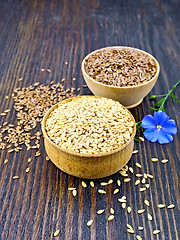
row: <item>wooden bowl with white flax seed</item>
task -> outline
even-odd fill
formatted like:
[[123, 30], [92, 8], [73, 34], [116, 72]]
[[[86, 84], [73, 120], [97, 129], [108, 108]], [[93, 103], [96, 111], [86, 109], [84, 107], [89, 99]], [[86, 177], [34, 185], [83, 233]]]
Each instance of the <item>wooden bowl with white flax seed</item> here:
[[136, 130], [136, 126], [135, 121], [131, 113], [117, 101], [101, 97], [91, 96], [80, 96], [72, 98], [66, 99], [51, 107], [45, 115], [42, 122], [42, 128], [44, 139], [46, 152], [54, 164], [63, 171], [77, 177], [92, 179], [105, 177], [115, 173], [123, 167], [129, 160], [132, 154], [134, 143], [134, 138]]
[[146, 52], [139, 49], [129, 47], [119, 46], [115, 46], [111, 47], [108, 47], [96, 50], [87, 55], [82, 62], [82, 66], [81, 67], [83, 76], [89, 88], [96, 96], [100, 96], [110, 98], [118, 101], [126, 107], [128, 108], [132, 108], [140, 104], [145, 96], [149, 93], [155, 84], [159, 75], [160, 69], [159, 63], [153, 56]]

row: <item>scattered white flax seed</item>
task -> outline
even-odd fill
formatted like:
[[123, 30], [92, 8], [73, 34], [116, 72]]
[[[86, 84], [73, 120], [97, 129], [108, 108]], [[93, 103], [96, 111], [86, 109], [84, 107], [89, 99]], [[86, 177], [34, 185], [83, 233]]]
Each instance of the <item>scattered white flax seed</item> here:
[[133, 230], [132, 226], [129, 224], [127, 224], [127, 228]]
[[87, 223], [87, 226], [91, 226], [93, 222], [92, 218], [91, 221], [90, 219]]
[[92, 181], [90, 181], [90, 186], [93, 187], [94, 187], [94, 182]]
[[119, 191], [119, 189], [115, 189], [113, 192], [113, 194], [117, 194]]
[[69, 186], [68, 190], [72, 191], [77, 189], [74, 187], [70, 187]]
[[132, 167], [129, 167], [129, 170], [132, 174], [134, 172]]
[[121, 182], [118, 178], [117, 183], [117, 185], [120, 186], [121, 184]]
[[142, 177], [142, 174], [136, 174], [136, 177]]
[[111, 178], [108, 182], [108, 184], [112, 184], [113, 182], [113, 180]]
[[126, 199], [122, 198], [119, 198], [118, 201], [122, 203], [126, 203]]
[[106, 194], [106, 191], [105, 191], [101, 189], [100, 189], [97, 191], [101, 194]]
[[82, 186], [86, 188], [87, 186], [87, 185], [83, 180], [82, 182]]
[[143, 183], [141, 184], [145, 184], [146, 180], [144, 177], [141, 182]]
[[17, 81], [22, 81], [24, 79], [22, 78], [21, 78]]
[[30, 167], [26, 168], [25, 172], [27, 173], [31, 170], [28, 168]]
[[125, 177], [124, 182], [128, 182], [132, 180], [130, 178], [126, 178]]
[[7, 164], [8, 163], [8, 159], [5, 159], [4, 162], [4, 164]]
[[127, 232], [133, 234], [135, 233], [133, 229], [127, 229]]
[[50, 73], [52, 71], [50, 69], [46, 69], [48, 70], [46, 71]]
[[59, 228], [58, 231], [57, 229], [54, 233], [54, 237], [58, 236], [60, 232]]
[[141, 227], [140, 225], [138, 228], [139, 231], [142, 231], [143, 229], [142, 225]]
[[166, 163], [168, 162], [168, 159], [164, 159], [160, 161], [162, 162], [161, 163], [165, 164]]
[[166, 208], [171, 209], [175, 207], [175, 205], [173, 204], [171, 204]]
[[101, 214], [106, 210], [102, 209], [100, 210], [98, 210], [97, 213], [98, 214], [100, 215]]
[[46, 156], [46, 161], [49, 161], [50, 160], [49, 156]]
[[110, 208], [110, 213], [113, 215], [115, 213], [113, 208]]
[[148, 213], [147, 215], [148, 219], [148, 220], [152, 221], [152, 215]]
[[137, 211], [139, 213], [137, 214], [141, 214], [145, 212], [145, 209], [141, 209]]
[[139, 140], [143, 142], [144, 142], [144, 138], [143, 137], [139, 137]]
[[153, 175], [149, 174], [147, 174], [147, 177], [153, 179]]
[[76, 81], [76, 80], [75, 76], [72, 80], [75, 81]]
[[13, 176], [13, 179], [19, 179], [19, 176]]
[[131, 207], [127, 207], [127, 212], [130, 213], [131, 213], [131, 209], [132, 211]]
[[134, 154], [138, 153], [138, 150], [135, 150], [131, 153]]
[[161, 230], [154, 230], [153, 233], [155, 235], [161, 232], [159, 231]]
[[135, 185], [137, 185], [141, 182], [140, 181], [139, 179], [135, 181]]
[[108, 221], [110, 221], [114, 219], [114, 215], [110, 215], [108, 218]]
[[73, 196], [76, 196], [77, 194], [77, 190], [75, 188], [72, 192]]
[[122, 170], [119, 172], [122, 176], [127, 177], [129, 175], [125, 172], [127, 171], [122, 171]]
[[65, 65], [68, 65], [68, 62], [66, 60]]
[[153, 162], [157, 162], [158, 160], [158, 158], [151, 158], [152, 163]]
[[144, 173], [144, 178], [147, 179], [148, 177], [146, 173]]
[[142, 192], [146, 190], [146, 188], [141, 188], [139, 189], [141, 193]]
[[139, 168], [142, 168], [141, 164], [137, 163], [134, 164]]
[[105, 186], [109, 184], [105, 182], [101, 182], [100, 185], [103, 186]]
[[124, 201], [121, 206], [124, 210], [126, 206], [126, 203]]
[[163, 204], [158, 204], [157, 207], [159, 208], [163, 208], [167, 205]]
[[149, 189], [150, 185], [149, 184], [145, 184], [146, 188]]
[[137, 235], [136, 236], [137, 240], [142, 240], [141, 236]]
[[43, 72], [46, 70], [43, 68], [40, 70]]
[[144, 200], [145, 205], [149, 207], [150, 205], [148, 200]]

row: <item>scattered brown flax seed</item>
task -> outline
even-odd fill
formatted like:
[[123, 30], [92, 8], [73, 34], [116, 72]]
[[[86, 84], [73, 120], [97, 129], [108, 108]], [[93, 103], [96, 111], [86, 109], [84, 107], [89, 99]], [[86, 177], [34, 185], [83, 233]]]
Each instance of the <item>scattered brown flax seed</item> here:
[[7, 164], [8, 163], [8, 159], [5, 159], [4, 162], [4, 164]]
[[92, 218], [91, 221], [90, 219], [87, 223], [87, 226], [91, 226], [93, 222]]
[[55, 231], [53, 235], [55, 236], [53, 237], [57, 237], [59, 235], [60, 231], [59, 229]]
[[13, 179], [19, 179], [19, 176], [13, 176]]

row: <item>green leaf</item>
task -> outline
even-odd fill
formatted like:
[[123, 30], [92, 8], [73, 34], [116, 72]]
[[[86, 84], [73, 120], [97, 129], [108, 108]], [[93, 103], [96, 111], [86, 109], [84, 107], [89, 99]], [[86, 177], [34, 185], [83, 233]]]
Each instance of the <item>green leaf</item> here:
[[158, 111], [160, 109], [158, 109], [151, 107], [150, 108], [151, 110]]
[[153, 95], [148, 98], [152, 99], [155, 99], [156, 97], [156, 95]]
[[138, 142], [141, 141], [135, 138], [133, 139]]
[[176, 102], [180, 103], [180, 102], [171, 91], [171, 96]]
[[165, 98], [163, 98], [155, 104], [155, 106], [160, 105], [162, 104]]

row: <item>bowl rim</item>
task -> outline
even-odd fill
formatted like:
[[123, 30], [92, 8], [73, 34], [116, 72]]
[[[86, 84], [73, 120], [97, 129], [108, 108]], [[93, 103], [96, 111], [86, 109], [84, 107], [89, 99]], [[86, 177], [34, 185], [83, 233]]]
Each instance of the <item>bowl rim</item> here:
[[[137, 48], [126, 46], [109, 46], [107, 47], [101, 48], [91, 52], [87, 55], [84, 58], [81, 65], [81, 70], [84, 75], [92, 81], [100, 85], [107, 87], [119, 89], [137, 88], [143, 86], [147, 85], [152, 82], [156, 79], [157, 79], [160, 71], [160, 66], [158, 62], [155, 57], [152, 56], [152, 55], [145, 51]], [[121, 87], [117, 86], [109, 85], [99, 82], [95, 80], [87, 74], [84, 68], [84, 64], [86, 59], [91, 55], [95, 53], [100, 50], [107, 49], [109, 48], [125, 48], [135, 50], [140, 52], [144, 54], [149, 56], [149, 57], [155, 61], [156, 69], [157, 70], [155, 74], [151, 79], [152, 80], [147, 81], [147, 82], [136, 85], [130, 86]]]
[[[107, 99], [109, 98], [104, 97], [89, 95], [82, 95], [80, 96], [79, 96], [68, 98], [59, 102], [51, 107], [46, 113], [43, 118], [42, 123], [41, 121], [41, 126], [44, 138], [54, 147], [63, 152], [67, 154], [68, 154], [80, 157], [87, 157], [92, 158], [106, 156], [113, 154], [120, 151], [128, 146], [134, 139], [136, 132], [136, 123], [134, 117], [130, 111], [125, 107], [121, 104], [130, 114], [134, 123], [134, 126], [132, 134], [129, 140], [124, 144], [120, 147], [109, 152], [103, 153], [94, 154], [84, 153], [76, 153], [61, 147], [54, 143], [47, 134], [45, 127], [46, 121], [51, 112], [61, 103], [64, 103], [69, 102], [76, 98], [87, 97], [100, 98]], [[114, 99], [113, 101], [115, 101]]]

